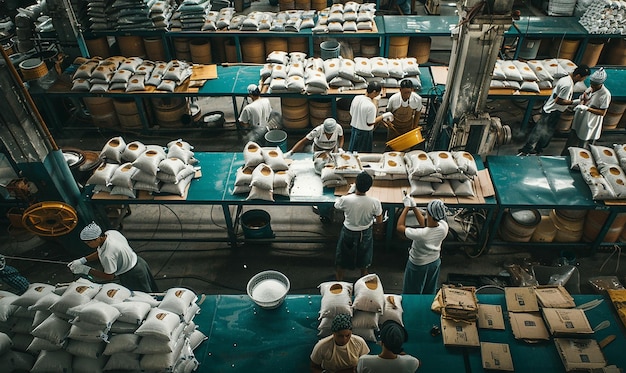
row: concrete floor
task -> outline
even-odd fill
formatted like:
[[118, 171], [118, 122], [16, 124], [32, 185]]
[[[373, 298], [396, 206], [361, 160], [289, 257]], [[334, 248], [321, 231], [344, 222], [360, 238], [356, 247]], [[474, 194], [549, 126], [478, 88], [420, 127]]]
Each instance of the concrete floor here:
[[[176, 286], [188, 287], [199, 293], [216, 294], [245, 294], [247, 281], [256, 273], [269, 269], [279, 270], [287, 275], [291, 282], [291, 293], [317, 293], [319, 283], [334, 279], [333, 262], [336, 238], [341, 225], [341, 215], [331, 224], [323, 224], [311, 207], [264, 207], [272, 217], [271, 226], [277, 237], [285, 238], [294, 236], [325, 239], [325, 243], [297, 243], [243, 244], [236, 248], [225, 243], [208, 241], [215, 238], [226, 236], [221, 208], [208, 206], [139, 205], [132, 208], [132, 214], [124, 219], [121, 230], [127, 237], [136, 251], [149, 263], [161, 290]], [[561, 255], [560, 249], [541, 247], [491, 247], [488, 252], [472, 260], [456, 245], [446, 244], [443, 251], [440, 281], [467, 285], [500, 284], [508, 279], [507, 266], [516, 264], [528, 269], [533, 264], [553, 265]], [[200, 101], [204, 110], [223, 110], [228, 123], [223, 131], [182, 132], [170, 135], [146, 136], [129, 133], [122, 134], [127, 141], [139, 140], [145, 143], [162, 144], [179, 137], [191, 142], [197, 151], [241, 151], [246, 140], [233, 127], [234, 116], [230, 98], [211, 98]], [[57, 242], [28, 235], [11, 235], [4, 228], [0, 232], [0, 253], [6, 255], [69, 262], [77, 252], [86, 252], [87, 247], [64, 247]], [[403, 271], [407, 258], [408, 242], [394, 238], [393, 248], [385, 248], [382, 242], [376, 241], [372, 271], [380, 276], [386, 292], [401, 293]], [[577, 254], [576, 262], [581, 276], [582, 292], [593, 292], [587, 284], [589, 277], [616, 275], [622, 283], [626, 283], [626, 264], [623, 257], [612, 253], [610, 249], [591, 256], [587, 250], [572, 250]], [[496, 147], [491, 153], [500, 155], [515, 154], [527, 136], [520, 128], [520, 121], [526, 102], [518, 100], [491, 100], [486, 107], [492, 116], [501, 116], [503, 124], [509, 124], [513, 131], [512, 143]], [[61, 264], [45, 264], [28, 261], [8, 259], [8, 263], [18, 268], [31, 282], [61, 283], [73, 281], [73, 275]], [[109, 138], [118, 134], [102, 131], [85, 130], [54, 135], [60, 147], [75, 147], [85, 150], [100, 150]], [[544, 155], [558, 155], [563, 147], [564, 139], [556, 137]], [[374, 152], [384, 151], [384, 133], [376, 132]], [[624, 141], [624, 135], [613, 136], [605, 135], [598, 143], [605, 144]], [[290, 134], [288, 142], [291, 147], [304, 133]], [[346, 280], [357, 280], [358, 271], [346, 271]], [[180, 240], [189, 238], [204, 239], [207, 242], [187, 242]], [[274, 107], [279, 107], [278, 99], [272, 99]], [[5, 285], [0, 284], [0, 289], [6, 289]], [[418, 15], [424, 9], [418, 7]]]

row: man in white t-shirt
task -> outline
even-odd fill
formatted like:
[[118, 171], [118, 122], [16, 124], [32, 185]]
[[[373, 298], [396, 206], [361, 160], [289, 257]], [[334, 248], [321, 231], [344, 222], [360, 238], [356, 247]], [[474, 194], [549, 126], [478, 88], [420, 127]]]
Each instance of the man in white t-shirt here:
[[357, 367], [357, 373], [412, 373], [416, 372], [420, 365], [420, 361], [416, 358], [403, 352], [403, 343], [408, 340], [408, 334], [403, 326], [392, 320], [387, 320], [382, 326], [380, 330], [380, 336], [382, 348], [382, 352], [378, 355], [364, 355], [360, 357]]
[[392, 113], [394, 117], [392, 125], [388, 126], [387, 141], [391, 140], [412, 130], [418, 127], [420, 117], [423, 106], [421, 97], [414, 90], [413, 83], [409, 79], [405, 79], [400, 82], [400, 91], [392, 95], [389, 99], [386, 110]]
[[303, 138], [296, 143], [289, 152], [285, 153], [285, 157], [290, 157], [293, 153], [301, 150], [308, 142], [313, 142], [313, 151], [323, 151], [336, 152], [343, 147], [344, 139], [343, 132], [343, 128], [337, 124], [336, 120], [332, 118], [327, 118], [323, 123], [312, 130]]
[[[406, 265], [403, 284], [403, 294], [435, 294], [437, 288], [441, 262], [440, 256], [442, 243], [447, 235], [449, 227], [445, 219], [446, 215], [444, 203], [440, 200], [433, 200], [428, 203], [425, 217], [417, 207], [412, 197], [406, 195], [403, 201], [405, 206], [398, 219], [397, 226], [397, 232], [402, 236], [412, 240], [409, 250], [409, 257]], [[406, 218], [410, 209], [414, 212], [420, 227], [412, 228], [406, 226]]]
[[375, 98], [380, 95], [382, 88], [381, 84], [377, 82], [370, 82], [367, 87], [366, 94], [354, 98], [351, 104], [350, 109], [351, 120], [350, 124], [351, 128], [351, 136], [348, 150], [351, 152], [372, 152], [373, 144], [373, 131], [378, 123], [383, 123], [386, 127], [388, 122], [393, 121], [393, 114], [389, 113], [385, 113], [379, 116], [376, 116], [378, 109]]
[[[80, 238], [88, 247], [97, 251], [68, 263], [68, 267], [73, 274], [90, 275], [106, 280], [112, 280], [117, 276], [121, 284], [130, 290], [148, 292], [158, 292], [158, 288], [147, 263], [133, 251], [125, 237], [120, 232], [113, 230], [104, 231], [93, 221], [81, 231]], [[103, 271], [89, 267], [85, 263], [98, 260], [102, 264]]]
[[559, 79], [554, 87], [550, 96], [546, 101], [542, 108], [541, 117], [532, 130], [524, 146], [519, 151], [519, 155], [527, 155], [534, 154], [541, 155], [543, 151], [549, 144], [562, 113], [570, 105], [574, 102], [572, 99], [574, 84], [585, 80], [590, 73], [590, 68], [586, 65], [580, 65], [570, 74], [564, 76]]
[[600, 68], [590, 76], [590, 87], [586, 89], [579, 99], [574, 100], [573, 104], [577, 105], [574, 109], [574, 119], [573, 117], [571, 132], [561, 155], [569, 155], [568, 147], [577, 147], [586, 148], [590, 140], [594, 141], [600, 138], [603, 123], [603, 119], [606, 114], [611, 101], [611, 94], [604, 84], [607, 78], [607, 74], [604, 68]]
[[246, 105], [239, 116], [239, 121], [243, 127], [251, 129], [249, 141], [260, 141], [267, 130], [268, 123], [272, 109], [269, 99], [260, 97], [260, 90], [258, 86], [254, 84], [250, 84], [247, 89], [250, 98], [252, 102]]
[[363, 338], [357, 335], [352, 335], [352, 325], [351, 316], [347, 314], [338, 314], [333, 319], [331, 326], [332, 335], [319, 340], [314, 347], [310, 357], [311, 361], [311, 372], [316, 373], [352, 373], [357, 365], [359, 357], [369, 354], [370, 350]]

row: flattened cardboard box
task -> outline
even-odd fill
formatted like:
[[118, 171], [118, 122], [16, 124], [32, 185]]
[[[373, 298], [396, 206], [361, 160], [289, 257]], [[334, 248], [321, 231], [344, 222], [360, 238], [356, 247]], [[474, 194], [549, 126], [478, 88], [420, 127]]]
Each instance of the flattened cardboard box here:
[[505, 326], [503, 316], [502, 308], [500, 305], [480, 304], [478, 306], [478, 327], [484, 329], [493, 329], [504, 330]]
[[508, 344], [482, 342], [480, 343], [481, 349], [481, 355], [482, 365], [484, 369], [493, 370], [514, 371], [513, 363], [509, 346]]
[[508, 312], [535, 312], [539, 311], [539, 307], [535, 293], [534, 287], [505, 287], [505, 298]]
[[606, 360], [596, 340], [594, 339], [577, 339], [555, 338], [554, 341], [566, 371], [568, 372], [576, 370], [587, 370], [595, 368], [602, 368], [606, 366]]
[[576, 305], [573, 298], [563, 286], [559, 285], [557, 286], [541, 286], [535, 289], [535, 293], [538, 300], [542, 307], [551, 308], [574, 308]]
[[546, 327], [540, 313], [537, 312], [533, 313], [529, 313], [517, 312], [519, 313], [509, 312], [509, 316], [510, 322], [514, 336], [517, 339], [540, 340], [538, 339], [547, 340], [551, 338]]
[[581, 309], [570, 309], [548, 308], [543, 308], [542, 310], [545, 322], [552, 335], [557, 336], [578, 336], [591, 335], [594, 333], [583, 310]]
[[467, 311], [477, 311], [477, 302], [475, 294], [475, 291], [471, 290], [449, 287], [442, 287], [442, 295], [444, 307], [447, 309], [457, 309]]
[[444, 345], [455, 346], [471, 346], [476, 347], [480, 346], [480, 343], [478, 335], [478, 330], [475, 322], [470, 323], [462, 322], [458, 322], [449, 319], [441, 318], [442, 333]]

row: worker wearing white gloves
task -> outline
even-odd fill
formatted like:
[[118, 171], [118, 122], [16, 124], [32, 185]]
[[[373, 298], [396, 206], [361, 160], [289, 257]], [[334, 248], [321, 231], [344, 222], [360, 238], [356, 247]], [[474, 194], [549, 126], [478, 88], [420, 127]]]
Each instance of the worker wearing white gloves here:
[[377, 116], [378, 107], [375, 98], [379, 96], [382, 90], [381, 84], [377, 82], [370, 82], [367, 87], [366, 94], [361, 96], [356, 96], [353, 100], [350, 107], [351, 121], [351, 137], [348, 150], [352, 152], [356, 151], [361, 152], [372, 152], [373, 144], [373, 131], [378, 123], [382, 123], [385, 127], [389, 126], [394, 117], [391, 113], [387, 113]]
[[294, 152], [302, 150], [306, 144], [313, 142], [313, 151], [321, 151], [338, 152], [343, 149], [344, 139], [343, 130], [341, 126], [337, 124], [336, 120], [332, 118], [327, 118], [323, 123], [312, 130], [303, 138], [296, 143], [288, 152], [284, 154], [285, 158], [290, 158]]
[[[107, 280], [113, 280], [117, 275], [121, 284], [131, 290], [149, 292], [157, 292], [158, 288], [147, 263], [133, 251], [125, 237], [120, 232], [113, 230], [104, 231], [93, 221], [81, 231], [80, 238], [87, 246], [96, 251], [84, 257], [74, 260], [67, 265], [73, 274], [90, 275]], [[88, 267], [87, 262], [100, 260], [103, 271]]]
[[260, 90], [258, 86], [254, 84], [250, 84], [247, 88], [248, 94], [252, 102], [246, 105], [239, 116], [239, 123], [245, 128], [251, 129], [248, 140], [257, 142], [260, 141], [267, 130], [272, 108], [268, 98], [261, 98], [260, 94]]
[[601, 68], [590, 75], [590, 87], [586, 89], [579, 99], [573, 101], [574, 109], [574, 116], [569, 137], [561, 154], [562, 155], [569, 155], [568, 147], [587, 147], [589, 141], [594, 141], [600, 138], [603, 123], [603, 119], [606, 114], [611, 101], [611, 93], [604, 85], [607, 75], [605, 69]]
[[423, 106], [422, 101], [422, 97], [415, 92], [412, 80], [405, 79], [400, 82], [400, 91], [394, 94], [390, 97], [386, 108], [387, 112], [393, 113], [392, 125], [388, 126], [387, 141], [402, 135], [418, 127], [419, 122]]
[[[448, 225], [445, 219], [446, 215], [446, 208], [442, 200], [433, 200], [428, 203], [426, 215], [417, 207], [412, 197], [406, 195], [403, 200], [404, 208], [398, 219], [396, 228], [398, 233], [402, 236], [412, 240], [409, 250], [409, 257], [406, 265], [403, 284], [403, 294], [435, 294], [437, 288], [441, 262], [440, 256], [442, 243], [448, 232]], [[409, 210], [413, 211], [419, 224], [418, 228], [406, 227], [406, 218]]]

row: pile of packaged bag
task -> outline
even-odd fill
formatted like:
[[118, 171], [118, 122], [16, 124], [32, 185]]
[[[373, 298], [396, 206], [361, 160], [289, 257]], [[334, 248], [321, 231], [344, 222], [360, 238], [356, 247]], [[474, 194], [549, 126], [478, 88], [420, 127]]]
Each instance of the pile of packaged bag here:
[[274, 195], [280, 195], [289, 197], [292, 184], [293, 175], [289, 170], [289, 166], [282, 151], [279, 147], [272, 148], [268, 147], [262, 147], [254, 142], [248, 142], [244, 147], [243, 154], [244, 164], [237, 169], [234, 187], [232, 191], [233, 194], [248, 194], [247, 200], [256, 199], [274, 201]]
[[543, 60], [530, 60], [526, 61], [514, 60], [497, 60], [495, 65], [490, 88], [508, 88], [523, 91], [539, 93], [541, 89], [552, 89], [557, 80], [571, 73], [576, 69], [577, 65], [568, 59], [554, 58]]
[[591, 145], [589, 150], [570, 146], [569, 151], [571, 163], [569, 168], [580, 171], [584, 180], [589, 187], [594, 200], [603, 200], [626, 199], [626, 175], [624, 171], [626, 168], [626, 144], [615, 144], [612, 148], [610, 147]]

